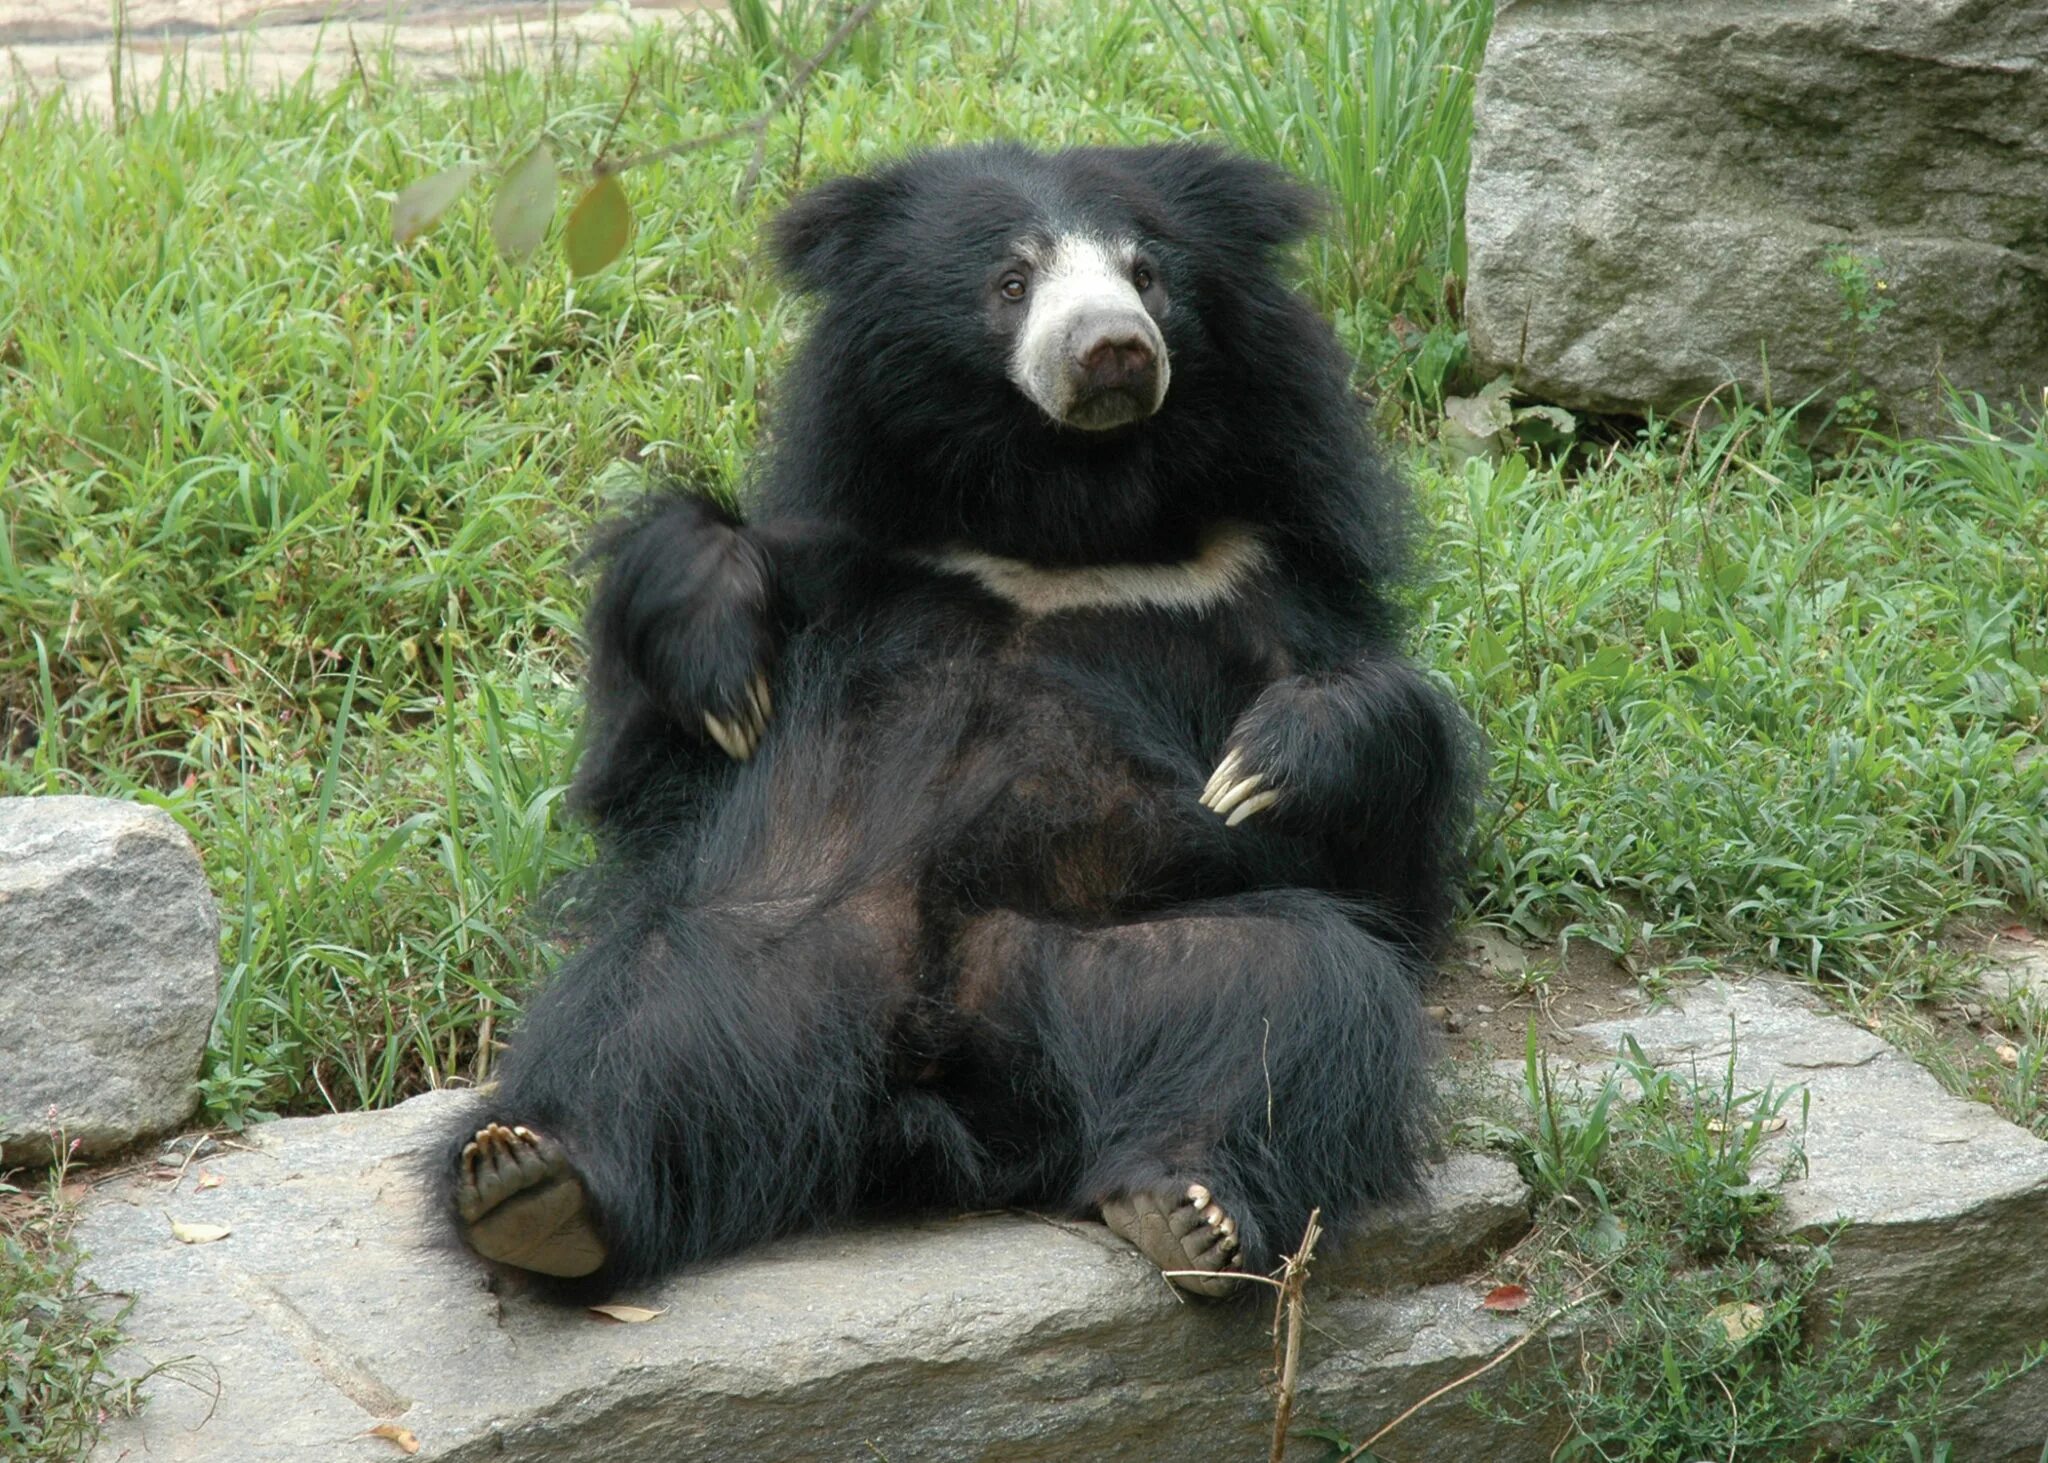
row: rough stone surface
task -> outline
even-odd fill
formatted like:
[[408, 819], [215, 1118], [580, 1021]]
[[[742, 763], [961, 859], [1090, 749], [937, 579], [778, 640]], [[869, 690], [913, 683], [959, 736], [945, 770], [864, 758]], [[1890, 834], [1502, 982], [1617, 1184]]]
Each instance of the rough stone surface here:
[[[413, 1433], [423, 1459], [723, 1460], [1045, 1460], [1263, 1456], [1272, 1407], [1261, 1375], [1272, 1361], [1265, 1304], [1225, 1310], [1177, 1303], [1149, 1265], [1098, 1227], [1008, 1214], [866, 1228], [779, 1243], [626, 1297], [664, 1312], [648, 1324], [617, 1325], [522, 1296], [493, 1297], [473, 1262], [432, 1242], [422, 1218], [417, 1168], [452, 1099], [432, 1094], [385, 1113], [280, 1122], [255, 1131], [252, 1148], [108, 1186], [90, 1201], [79, 1229], [94, 1283], [136, 1297], [118, 1366], [131, 1374], [178, 1361], [143, 1385], [149, 1405], [109, 1428], [94, 1459], [325, 1461], [388, 1445], [359, 1439], [386, 1420]], [[1381, 1297], [1317, 1282], [1297, 1416], [1365, 1432], [1487, 1358], [1518, 1333], [1516, 1321], [1478, 1310], [1479, 1286], [1448, 1283]], [[1542, 1460], [1556, 1439], [1501, 1432], [1455, 1394], [1403, 1424], [1390, 1458]], [[1448, 1182], [1475, 1228], [1444, 1220], [1411, 1258], [1431, 1274], [1491, 1243], [1514, 1200], [1499, 1169], [1476, 1159], [1453, 1161]], [[191, 1247], [172, 1240], [170, 1220], [227, 1225], [225, 1240]]]
[[[2048, 1336], [2048, 1145], [1979, 1104], [1950, 1095], [1925, 1070], [1872, 1033], [1825, 1012], [1810, 995], [1792, 986], [1760, 981], [1734, 986], [1711, 982], [1652, 1014], [1579, 1028], [1581, 1035], [1615, 1048], [1631, 1033], [1658, 1068], [1696, 1068], [1706, 1081], [1720, 1081], [1733, 1043], [1737, 1090], [1804, 1088], [1811, 1097], [1804, 1142], [1807, 1172], [1786, 1187], [1781, 1221], [1792, 1231], [1819, 1237], [1839, 1225], [1828, 1284], [1847, 1293], [1851, 1319], [1878, 1319], [1898, 1348], [1945, 1333], [1958, 1375], [2005, 1361]], [[1996, 1463], [2037, 1463], [2048, 1440], [2048, 1375], [2037, 1372], [1999, 1394], [1956, 1437], [1955, 1457]], [[1770, 1145], [1779, 1154], [1798, 1136], [1789, 1129]]]
[[1468, 202], [1468, 326], [1482, 371], [1510, 371], [1526, 393], [1599, 410], [1678, 409], [1733, 381], [1750, 401], [1790, 405], [1818, 391], [1827, 405], [1846, 390], [1851, 347], [1840, 292], [1820, 267], [1836, 246], [1882, 261], [1890, 308], [1854, 350], [1853, 366], [1907, 426], [1946, 428], [1938, 381], [2038, 408], [2048, 380], [2048, 5], [1977, 0], [1508, 0], [1500, 6], [1480, 83]]
[[2048, 943], [2000, 939], [1989, 947], [1985, 985], [1989, 992], [2009, 1001], [2034, 1001], [2044, 1010], [2048, 1010]]
[[83, 797], [0, 798], [0, 1148], [9, 1164], [49, 1157], [49, 1112], [86, 1153], [105, 1152], [183, 1122], [196, 1108], [198, 1076], [218, 988], [218, 914], [200, 863], [187, 836], [164, 811], [135, 804]]
[[1434, 1169], [1427, 1194], [1416, 1202], [1388, 1208], [1371, 1215], [1341, 1250], [1315, 1270], [1316, 1276], [1336, 1288], [1387, 1291], [1469, 1274], [1524, 1236], [1531, 1226], [1531, 1194], [1512, 1162], [1495, 1154], [1455, 1153]]

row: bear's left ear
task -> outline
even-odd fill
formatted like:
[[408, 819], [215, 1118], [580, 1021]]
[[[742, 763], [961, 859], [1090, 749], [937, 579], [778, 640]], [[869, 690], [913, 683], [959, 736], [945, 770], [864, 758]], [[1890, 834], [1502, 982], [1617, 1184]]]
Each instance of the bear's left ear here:
[[890, 214], [898, 190], [890, 174], [837, 177], [808, 189], [791, 202], [771, 224], [770, 243], [777, 264], [796, 285], [806, 291], [824, 291], [840, 278], [875, 230]]
[[1122, 149], [1126, 167], [1162, 197], [1173, 226], [1197, 237], [1236, 243], [1249, 242], [1270, 250], [1298, 242], [1320, 223], [1326, 210], [1322, 196], [1276, 165], [1208, 143], [1177, 143]]

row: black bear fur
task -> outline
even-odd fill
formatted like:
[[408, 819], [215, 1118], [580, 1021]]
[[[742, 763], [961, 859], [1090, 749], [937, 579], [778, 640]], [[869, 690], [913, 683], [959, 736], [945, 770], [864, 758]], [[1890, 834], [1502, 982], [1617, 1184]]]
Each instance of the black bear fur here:
[[[604, 845], [580, 945], [532, 1004], [492, 1091], [464, 1115], [456, 1146], [488, 1120], [528, 1125], [560, 1142], [584, 1183], [610, 1258], [596, 1275], [558, 1287], [579, 1298], [863, 1211], [1013, 1205], [1085, 1216], [1132, 1188], [1199, 1181], [1238, 1222], [1247, 1269], [1271, 1267], [1319, 1205], [1331, 1227], [1414, 1186], [1428, 1138], [1427, 1050], [1417, 992], [1447, 932], [1471, 795], [1469, 727], [1402, 655], [1397, 591], [1410, 531], [1406, 493], [1378, 457], [1334, 333], [1283, 280], [1284, 253], [1317, 219], [1314, 196], [1264, 163], [1194, 145], [1042, 152], [996, 145], [928, 153], [800, 195], [774, 226], [776, 259], [819, 309], [781, 391], [746, 521], [704, 495], [664, 495], [610, 534], [589, 621], [588, 737], [573, 793]], [[1149, 419], [1102, 433], [1058, 425], [1011, 383], [989, 274], [1019, 231], [1065, 228], [1139, 238], [1158, 280], [1147, 300], [1167, 348], [1172, 384]], [[1030, 616], [944, 556], [966, 550], [1059, 572], [1177, 565], [1198, 557], [1220, 524], [1255, 535], [1263, 556], [1242, 584], [1206, 607], [1096, 606]], [[1230, 747], [1282, 791], [1278, 803], [1233, 828], [1198, 800]], [[737, 761], [705, 734], [704, 714], [739, 717], [761, 671], [774, 701], [760, 750]]]

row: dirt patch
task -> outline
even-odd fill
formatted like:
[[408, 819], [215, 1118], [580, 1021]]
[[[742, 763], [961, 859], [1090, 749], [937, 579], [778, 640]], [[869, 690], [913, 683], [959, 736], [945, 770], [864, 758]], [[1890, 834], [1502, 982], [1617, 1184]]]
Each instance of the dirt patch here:
[[1438, 977], [1425, 996], [1432, 1015], [1445, 1032], [1446, 1054], [1458, 1062], [1482, 1063], [1522, 1057], [1529, 1023], [1535, 1020], [1544, 1049], [1554, 1054], [1598, 1060], [1606, 1055], [1574, 1035], [1575, 1027], [1646, 1011], [1653, 1001], [1633, 975], [1605, 951], [1586, 942], [1536, 948], [1521, 946], [1492, 928], [1469, 929], [1440, 967]]
[[309, 73], [329, 84], [363, 64], [374, 74], [386, 47], [402, 71], [429, 84], [451, 84], [498, 64], [573, 64], [585, 48], [626, 34], [636, 22], [683, 23], [718, 0], [638, 0], [631, 8], [569, 0], [554, 4], [493, 0], [315, 0], [311, 3], [262, 4], [244, 0], [101, 0], [0, 0], [0, 102], [62, 89], [95, 110], [111, 113], [117, 64], [122, 96], [149, 98], [166, 71], [205, 91], [239, 79], [262, 88], [295, 81]]

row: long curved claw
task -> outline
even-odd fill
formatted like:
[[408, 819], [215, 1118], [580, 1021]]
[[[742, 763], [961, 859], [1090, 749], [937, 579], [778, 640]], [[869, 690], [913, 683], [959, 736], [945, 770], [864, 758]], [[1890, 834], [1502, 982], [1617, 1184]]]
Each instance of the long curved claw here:
[[1269, 789], [1247, 799], [1236, 807], [1226, 820], [1226, 827], [1234, 827], [1255, 814], [1273, 805], [1279, 798], [1280, 794], [1277, 789]]
[[737, 761], [746, 761], [751, 754], [752, 746], [737, 724], [730, 724], [712, 713], [704, 712], [703, 718], [706, 729], [714, 741], [728, 756]]
[[1254, 773], [1231, 785], [1208, 805], [1218, 814], [1227, 814], [1258, 792], [1266, 781], [1264, 774]]
[[1203, 805], [1213, 807], [1215, 798], [1235, 781], [1235, 775], [1243, 760], [1242, 749], [1232, 748], [1212, 773], [1205, 787], [1201, 800]]

